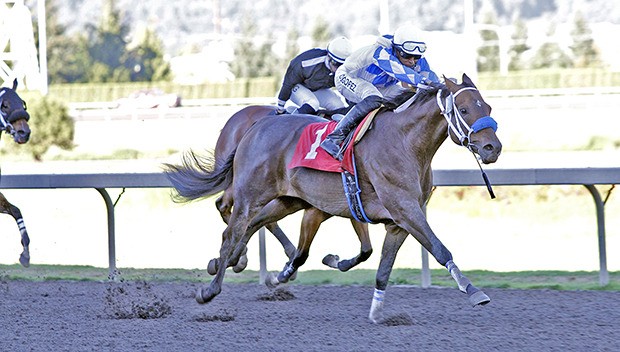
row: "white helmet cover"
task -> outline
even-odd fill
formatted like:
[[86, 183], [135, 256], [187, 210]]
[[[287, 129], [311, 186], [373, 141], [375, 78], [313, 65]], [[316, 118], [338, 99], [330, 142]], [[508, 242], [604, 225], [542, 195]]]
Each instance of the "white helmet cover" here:
[[417, 28], [411, 25], [403, 25], [396, 29], [392, 42], [397, 49], [401, 50], [407, 54], [414, 55], [424, 55], [426, 49], [426, 43], [420, 40], [419, 32]]
[[352, 46], [349, 40], [346, 37], [342, 36], [334, 39], [330, 41], [327, 47], [328, 56], [335, 61], [341, 64], [344, 63], [345, 59], [351, 54], [352, 50]]

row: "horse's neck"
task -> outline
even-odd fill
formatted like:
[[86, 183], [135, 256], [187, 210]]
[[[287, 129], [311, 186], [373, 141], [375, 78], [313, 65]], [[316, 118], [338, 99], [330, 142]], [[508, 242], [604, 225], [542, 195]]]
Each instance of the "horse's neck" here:
[[[407, 150], [402, 154], [410, 158], [413, 152], [419, 164], [429, 164], [437, 151], [446, 139], [447, 135], [447, 123], [441, 114], [439, 108], [432, 98], [420, 104], [412, 106], [402, 113], [389, 116], [385, 123], [389, 124], [386, 129], [395, 133], [386, 140], [394, 141], [390, 138], [404, 138], [403, 144]], [[386, 138], [386, 136], [382, 136], [379, 138]]]

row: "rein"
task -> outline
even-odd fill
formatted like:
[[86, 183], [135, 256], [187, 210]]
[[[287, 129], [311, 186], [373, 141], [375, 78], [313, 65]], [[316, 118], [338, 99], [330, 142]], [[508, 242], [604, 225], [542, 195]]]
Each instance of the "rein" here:
[[436, 97], [440, 111], [448, 123], [448, 138], [451, 132], [457, 137], [461, 145], [469, 150], [474, 156], [480, 169], [484, 181], [491, 198], [494, 199], [495, 195], [488, 177], [482, 168], [480, 162], [473, 149], [474, 145], [470, 142], [472, 133], [476, 133], [485, 128], [491, 128], [497, 132], [497, 122], [490, 116], [484, 116], [476, 120], [471, 126], [465, 121], [456, 105], [455, 100], [458, 95], [464, 91], [469, 90], [477, 91], [476, 87], [465, 87], [460, 89], [454, 94], [451, 93], [445, 98], [445, 106], [441, 97], [442, 89], [438, 90]]

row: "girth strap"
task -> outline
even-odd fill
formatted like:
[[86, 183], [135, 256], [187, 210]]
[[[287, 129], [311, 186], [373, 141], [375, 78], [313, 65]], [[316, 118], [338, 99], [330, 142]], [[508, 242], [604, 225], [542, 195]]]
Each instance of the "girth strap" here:
[[352, 174], [345, 170], [341, 172], [344, 190], [350, 210], [355, 220], [360, 222], [373, 223], [377, 223], [370, 220], [367, 216], [364, 210], [362, 202], [360, 196], [361, 191], [358, 185], [358, 181], [354, 154], [352, 156], [352, 161], [353, 169], [354, 173]]

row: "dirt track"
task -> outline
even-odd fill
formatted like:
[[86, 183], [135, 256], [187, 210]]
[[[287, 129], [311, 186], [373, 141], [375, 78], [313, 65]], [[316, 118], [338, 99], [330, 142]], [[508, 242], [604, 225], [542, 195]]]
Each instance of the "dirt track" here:
[[311, 286], [291, 285], [271, 291], [259, 284], [225, 284], [222, 292], [211, 304], [198, 305], [193, 298], [198, 284], [180, 283], [22, 282], [24, 281], [0, 281], [0, 351], [173, 351], [351, 351], [355, 350], [412, 351], [617, 351], [620, 345], [617, 338], [620, 319], [620, 292], [485, 289], [492, 300], [486, 307], [470, 308], [467, 297], [456, 289], [404, 287], [389, 286], [386, 295], [386, 316], [391, 324], [372, 325], [367, 319], [373, 288], [357, 286]]

